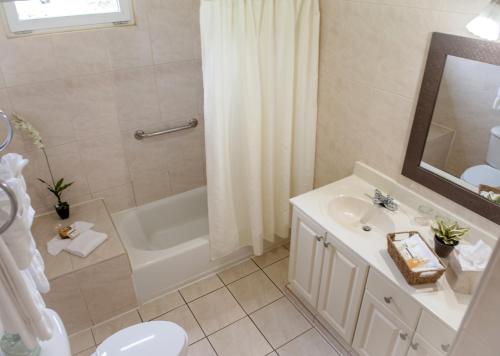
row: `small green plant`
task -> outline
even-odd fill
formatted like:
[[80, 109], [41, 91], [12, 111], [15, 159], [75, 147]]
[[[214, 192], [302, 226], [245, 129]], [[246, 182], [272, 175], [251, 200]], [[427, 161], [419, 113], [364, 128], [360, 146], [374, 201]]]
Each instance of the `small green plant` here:
[[457, 222], [450, 224], [447, 223], [441, 219], [435, 221], [435, 224], [431, 227], [437, 239], [446, 245], [453, 246], [458, 245], [460, 241], [463, 237], [469, 230], [468, 228], [463, 228], [459, 226]]
[[46, 185], [48, 190], [57, 198], [57, 206], [61, 206], [65, 204], [69, 204], [65, 202], [62, 202], [61, 197], [63, 191], [70, 187], [73, 183], [73, 182], [68, 183], [64, 183], [64, 178], [59, 179], [55, 184], [51, 184], [47, 182], [40, 178], [38, 178], [38, 180]]

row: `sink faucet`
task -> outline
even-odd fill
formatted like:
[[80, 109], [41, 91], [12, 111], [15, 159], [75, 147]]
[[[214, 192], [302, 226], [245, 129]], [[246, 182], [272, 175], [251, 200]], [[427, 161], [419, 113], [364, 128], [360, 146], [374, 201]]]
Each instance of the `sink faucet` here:
[[389, 210], [394, 212], [398, 210], [398, 205], [393, 198], [389, 195], [384, 195], [379, 189], [375, 189], [375, 193], [373, 197], [372, 198], [373, 203], [384, 207]]

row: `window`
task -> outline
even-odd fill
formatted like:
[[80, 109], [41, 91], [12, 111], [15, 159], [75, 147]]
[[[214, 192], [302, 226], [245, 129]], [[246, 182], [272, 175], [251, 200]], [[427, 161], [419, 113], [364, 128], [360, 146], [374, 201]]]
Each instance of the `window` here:
[[17, 34], [23, 34], [35, 32], [52, 32], [57, 29], [81, 27], [89, 27], [118, 24], [128, 24], [133, 23], [132, 6], [131, 0], [22, 0], [7, 2], [3, 4], [5, 14], [10, 32]]

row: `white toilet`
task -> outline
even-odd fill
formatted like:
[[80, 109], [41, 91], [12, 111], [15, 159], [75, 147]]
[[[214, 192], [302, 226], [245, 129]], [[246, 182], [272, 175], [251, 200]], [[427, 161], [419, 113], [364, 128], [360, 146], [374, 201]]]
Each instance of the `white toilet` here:
[[[119, 331], [108, 338], [96, 348], [96, 352], [91, 356], [187, 356], [188, 339], [185, 330], [176, 324], [165, 321], [152, 321], [131, 326]], [[63, 324], [55, 311], [49, 311], [51, 319], [53, 323], [53, 335], [50, 340], [41, 343], [41, 347], [42, 351], [40, 356], [71, 356], [69, 340]]]
[[461, 179], [478, 188], [482, 184], [483, 184], [495, 187], [500, 187], [500, 126], [497, 126], [491, 129], [490, 139], [486, 161], [487, 164], [474, 166], [469, 168], [462, 173]]

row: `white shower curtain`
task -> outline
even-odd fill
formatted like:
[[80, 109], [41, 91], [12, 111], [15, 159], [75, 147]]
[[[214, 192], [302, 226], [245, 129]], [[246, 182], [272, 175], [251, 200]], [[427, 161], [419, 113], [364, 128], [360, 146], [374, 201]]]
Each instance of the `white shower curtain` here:
[[263, 252], [263, 239], [274, 241], [275, 237], [289, 237], [290, 213], [289, 198], [313, 188], [317, 102], [319, 31], [319, 0], [202, 0], [200, 17], [202, 38], [205, 128], [210, 237], [212, 258], [220, 258], [243, 246], [252, 245], [256, 256]]

